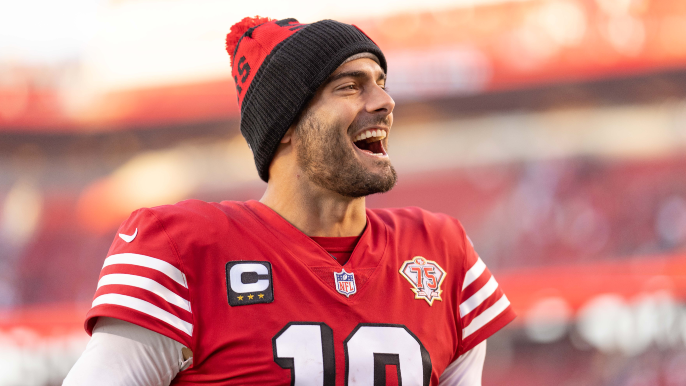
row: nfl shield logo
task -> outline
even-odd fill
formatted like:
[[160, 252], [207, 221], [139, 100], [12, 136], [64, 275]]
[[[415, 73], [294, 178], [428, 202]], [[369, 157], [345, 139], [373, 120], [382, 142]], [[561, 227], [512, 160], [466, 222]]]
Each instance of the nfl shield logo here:
[[354, 273], [347, 273], [344, 269], [339, 273], [334, 272], [336, 290], [340, 293], [348, 297], [356, 292], [356, 286], [354, 277]]

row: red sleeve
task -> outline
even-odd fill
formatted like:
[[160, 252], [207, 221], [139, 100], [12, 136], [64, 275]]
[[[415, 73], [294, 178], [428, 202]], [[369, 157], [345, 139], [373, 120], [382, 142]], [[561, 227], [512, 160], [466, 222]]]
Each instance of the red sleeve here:
[[462, 273], [459, 312], [460, 325], [462, 329], [461, 336], [461, 342], [458, 355], [465, 353], [495, 333], [513, 320], [516, 316], [510, 305], [509, 301], [493, 276], [475, 251], [471, 242], [463, 230], [463, 241], [465, 248], [465, 255]]
[[107, 316], [123, 320], [157, 332], [190, 347], [193, 333], [193, 322], [190, 299], [187, 282], [175, 247], [161, 223], [151, 209], [141, 209], [133, 213], [120, 227], [111, 246], [102, 268], [92, 306], [86, 317], [85, 326], [86, 330], [90, 335], [98, 316]]

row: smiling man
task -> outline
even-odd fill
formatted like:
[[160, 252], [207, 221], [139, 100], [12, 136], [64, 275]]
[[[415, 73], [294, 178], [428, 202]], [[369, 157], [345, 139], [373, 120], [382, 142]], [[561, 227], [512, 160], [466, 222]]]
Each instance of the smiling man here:
[[395, 104], [385, 89], [387, 66], [382, 50], [357, 27], [329, 20], [307, 25], [292, 19], [247, 18], [233, 26], [226, 40], [241, 111], [241, 130], [253, 152], [258, 173], [268, 185], [261, 201], [208, 203], [194, 200], [134, 212], [121, 226], [105, 260], [92, 307], [87, 316], [86, 329], [93, 336], [86, 350], [65, 381], [65, 385], [245, 385], [480, 385], [486, 339], [515, 318], [507, 298], [475, 251], [458, 220], [416, 208], [366, 209], [364, 196], [389, 191], [398, 180], [387, 151]]

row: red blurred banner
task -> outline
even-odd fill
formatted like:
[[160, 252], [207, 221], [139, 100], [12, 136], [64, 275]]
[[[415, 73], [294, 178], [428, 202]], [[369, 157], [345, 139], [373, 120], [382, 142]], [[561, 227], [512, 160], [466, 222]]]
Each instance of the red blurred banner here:
[[[389, 60], [389, 85], [391, 93], [398, 101], [480, 93], [499, 90], [534, 87], [541, 84], [574, 82], [686, 68], [686, 2], [679, 0], [648, 1], [562, 0], [532, 0], [525, 2], [509, 2], [485, 6], [453, 8], [438, 12], [408, 13], [382, 18], [355, 21], [385, 52]], [[68, 109], [60, 89], [34, 86], [30, 72], [9, 85], [0, 86], [0, 131], [71, 131], [124, 129], [134, 127], [151, 127], [169, 124], [231, 119], [238, 116], [233, 81], [228, 78], [205, 83], [130, 90], [100, 95], [81, 109]]]

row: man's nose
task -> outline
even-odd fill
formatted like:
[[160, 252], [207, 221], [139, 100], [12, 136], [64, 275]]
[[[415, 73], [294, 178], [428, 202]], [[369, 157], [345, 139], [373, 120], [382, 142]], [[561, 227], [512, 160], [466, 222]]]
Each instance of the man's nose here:
[[386, 116], [392, 113], [395, 105], [393, 98], [380, 86], [374, 86], [369, 94], [369, 99], [367, 102], [367, 111], [371, 113], [385, 113]]

